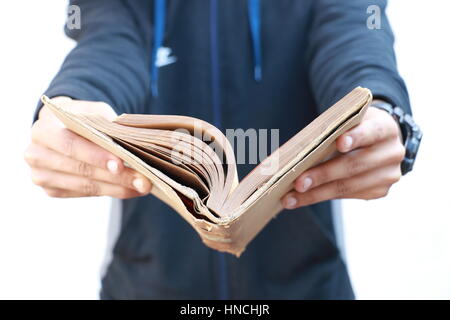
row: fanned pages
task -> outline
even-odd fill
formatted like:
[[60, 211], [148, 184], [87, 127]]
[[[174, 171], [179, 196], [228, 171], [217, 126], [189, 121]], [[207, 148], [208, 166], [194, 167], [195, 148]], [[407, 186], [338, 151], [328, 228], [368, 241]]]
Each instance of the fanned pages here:
[[162, 115], [138, 115], [124, 114], [118, 117], [112, 122], [97, 114], [77, 113], [70, 112], [52, 102], [48, 97], [43, 96], [42, 101], [65, 125], [69, 129], [102, 147], [124, 160], [128, 165], [148, 178], [153, 183], [152, 194], [168, 204], [184, 218], [198, 233], [205, 244], [214, 249], [231, 253], [239, 256], [248, 244], [268, 222], [282, 210], [280, 198], [293, 188], [293, 182], [301, 173], [330, 156], [335, 150], [335, 140], [343, 133], [360, 122], [372, 98], [370, 90], [357, 87], [334, 105], [323, 113], [263, 161], [239, 183], [233, 150], [229, 142], [221, 131], [205, 121], [184, 116]]

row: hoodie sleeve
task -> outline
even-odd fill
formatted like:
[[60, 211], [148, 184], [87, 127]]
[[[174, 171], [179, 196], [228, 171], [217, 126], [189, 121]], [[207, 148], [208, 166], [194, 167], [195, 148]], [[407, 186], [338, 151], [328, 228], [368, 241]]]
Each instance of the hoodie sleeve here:
[[[80, 28], [69, 30], [66, 25], [65, 31], [67, 35], [78, 43], [73, 50], [69, 53], [45, 94], [50, 97], [61, 96], [67, 96], [81, 100], [102, 101], [110, 104], [117, 113], [136, 113], [147, 102], [150, 84], [149, 66], [150, 60], [151, 30], [151, 12], [150, 1], [132, 0], [71, 0], [69, 5], [75, 5], [80, 8], [81, 16]], [[40, 103], [35, 114], [35, 120], [41, 107]]]
[[[382, 99], [403, 108], [407, 113], [411, 113], [409, 98], [405, 84], [397, 70], [395, 54], [393, 49], [394, 37], [385, 12], [386, 0], [314, 0], [311, 31], [309, 37], [308, 49], [309, 77], [312, 90], [317, 104], [321, 112], [342, 97], [356, 86], [362, 86], [371, 89], [374, 97]], [[372, 22], [371, 16], [379, 11], [380, 17], [380, 29], [372, 29], [368, 27], [367, 21]]]

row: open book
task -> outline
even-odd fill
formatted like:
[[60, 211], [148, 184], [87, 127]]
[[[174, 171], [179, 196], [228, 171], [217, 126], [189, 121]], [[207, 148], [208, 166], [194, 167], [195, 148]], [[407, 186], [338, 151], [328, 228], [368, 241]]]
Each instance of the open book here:
[[323, 113], [264, 160], [240, 182], [237, 174], [235, 156], [231, 144], [221, 131], [210, 124], [198, 119], [182, 116], [124, 114], [119, 116], [112, 122], [97, 114], [73, 113], [54, 103], [46, 96], [42, 96], [42, 102], [64, 123], [67, 128], [106, 149], [122, 159], [130, 167], [147, 177], [153, 184], [152, 193], [179, 213], [198, 233], [205, 244], [212, 248], [234, 254], [238, 256], [244, 251], [246, 246], [273, 217], [282, 210], [280, 199], [293, 188], [293, 182], [301, 173], [330, 156], [335, 150], [335, 139], [343, 133], [360, 122], [372, 98], [371, 91], [359, 86]]

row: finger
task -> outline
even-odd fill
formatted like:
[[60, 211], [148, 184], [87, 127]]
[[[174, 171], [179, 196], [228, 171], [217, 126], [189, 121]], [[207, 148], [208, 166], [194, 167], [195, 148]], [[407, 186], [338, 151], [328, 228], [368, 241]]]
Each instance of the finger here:
[[123, 186], [130, 189], [134, 189], [141, 193], [146, 193], [150, 192], [151, 184], [149, 180], [142, 175], [129, 168], [124, 168], [120, 174], [111, 174], [111, 172], [100, 168], [95, 167], [85, 162], [72, 159], [39, 145], [33, 144], [30, 145], [25, 154], [25, 158], [29, 165], [34, 168], [46, 169], [52, 171], [62, 172], [95, 180], [106, 182]]
[[385, 114], [389, 117], [378, 117], [365, 120], [355, 127], [345, 133], [336, 140], [336, 144], [338, 151], [345, 153], [358, 148], [372, 145], [378, 142], [398, 135], [398, 130], [394, 119], [390, 118], [388, 114]]
[[358, 149], [329, 160], [319, 165], [308, 170], [300, 175], [295, 182], [294, 187], [297, 192], [305, 192], [311, 189], [332, 181], [338, 180], [355, 176], [367, 171], [393, 164], [399, 164], [402, 160], [404, 156], [404, 147], [395, 140], [389, 140], [366, 148]]
[[44, 190], [48, 196], [56, 198], [76, 198], [85, 197], [85, 195], [79, 192], [76, 192], [62, 189], [50, 188], [44, 188]]
[[121, 199], [124, 199], [146, 195], [134, 190], [117, 185], [99, 181], [93, 180], [86, 178], [44, 169], [32, 169], [32, 180], [35, 184], [44, 188], [61, 189], [80, 193], [86, 196], [109, 196]]
[[338, 180], [330, 182], [312, 189], [310, 191], [303, 193], [293, 191], [289, 193], [283, 198], [282, 203], [286, 209], [291, 209], [333, 199], [343, 198], [366, 189], [384, 186], [389, 186], [398, 181], [401, 178], [400, 165], [394, 165], [387, 167], [377, 168], [373, 170], [351, 178]]
[[388, 195], [389, 189], [390, 191], [390, 186], [383, 186], [379, 187], [371, 188], [354, 193], [350, 194], [342, 198], [351, 199], [372, 200], [382, 198]]
[[117, 174], [123, 171], [124, 167], [123, 162], [119, 158], [102, 148], [82, 137], [74, 133], [67, 129], [48, 124], [48, 122], [37, 121], [33, 127], [32, 132], [32, 141], [62, 154], [69, 158], [75, 159], [103, 169], [109, 170], [112, 174]]

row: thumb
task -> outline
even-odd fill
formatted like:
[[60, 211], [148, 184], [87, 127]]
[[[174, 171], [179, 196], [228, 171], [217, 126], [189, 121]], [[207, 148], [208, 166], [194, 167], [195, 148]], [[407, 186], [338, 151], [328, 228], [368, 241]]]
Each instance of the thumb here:
[[104, 102], [97, 101], [75, 100], [68, 97], [56, 97], [51, 99], [53, 102], [63, 109], [73, 113], [95, 113], [101, 115], [107, 119], [111, 121], [115, 119], [117, 115], [113, 108], [108, 104]]

